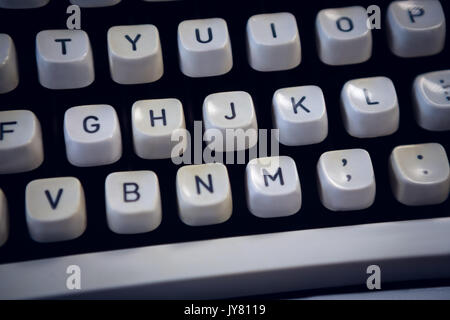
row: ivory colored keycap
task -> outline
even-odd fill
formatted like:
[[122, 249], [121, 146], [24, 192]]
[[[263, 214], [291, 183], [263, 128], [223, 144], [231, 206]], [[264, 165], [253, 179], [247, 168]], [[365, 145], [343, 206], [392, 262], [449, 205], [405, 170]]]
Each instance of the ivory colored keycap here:
[[205, 77], [222, 75], [227, 73], [231, 70], [233, 63], [231, 45], [226, 22], [220, 18], [213, 18], [211, 19], [187, 20], [180, 23], [178, 27], [178, 45], [180, 65], [181, 70], [186, 76], [193, 77]]
[[33, 112], [28, 110], [13, 110], [11, 111], [0, 111], [0, 174], [24, 172], [34, 170], [42, 164], [44, 157], [41, 127], [39, 121]]
[[398, 201], [406, 205], [414, 206], [438, 204], [443, 202], [448, 198], [450, 187], [450, 174], [449, 163], [446, 152], [442, 145], [435, 143], [430, 143], [426, 144], [408, 145], [396, 147], [391, 154], [389, 164], [390, 170], [391, 184], [394, 195]]
[[117, 172], [109, 174], [105, 183], [105, 199], [108, 225], [111, 230], [120, 234], [132, 234], [148, 232], [154, 230], [160, 225], [162, 217], [160, 192], [158, 178], [154, 172], [150, 171], [128, 171], [126, 172]]
[[360, 149], [350, 149], [344, 150], [332, 151], [322, 154], [317, 165], [317, 169], [319, 184], [319, 193], [323, 205], [330, 210], [335, 211], [344, 211], [365, 209], [369, 207], [373, 204], [375, 197], [376, 189], [374, 173], [370, 156], [367, 151]]
[[182, 221], [186, 224], [192, 226], [199, 226], [217, 224], [227, 221], [231, 217], [232, 211], [232, 197], [227, 168], [222, 163], [210, 163], [207, 164], [183, 166], [178, 170], [176, 178], [176, 185], [179, 215]]
[[319, 57], [325, 64], [332, 65], [344, 65], [361, 63], [370, 59], [372, 52], [372, 34], [367, 24], [368, 18], [367, 12], [365, 8], [358, 6], [351, 7], [328, 9], [321, 10], [316, 17], [316, 40]]
[[170, 158], [174, 156], [179, 156], [179, 154], [172, 154], [177, 147], [181, 154], [187, 149], [187, 133], [185, 129], [185, 121], [183, 108], [181, 102], [177, 99], [155, 99], [153, 100], [141, 100], [134, 103], [132, 109], [132, 125], [134, 148], [137, 155], [142, 158], [147, 159], [161, 159]]
[[92, 52], [90, 42], [87, 33], [82, 30], [46, 30], [38, 33], [36, 37], [36, 54], [39, 78], [41, 85], [49, 89], [72, 89], [85, 87], [91, 84], [95, 78]]
[[265, 218], [281, 217], [292, 215], [300, 210], [302, 202], [302, 198], [300, 182], [295, 161], [291, 158], [287, 156], [281, 156], [279, 157], [270, 157], [253, 159], [247, 164], [246, 171], [246, 193], [247, 205], [251, 213], [258, 217]]
[[84, 231], [86, 227], [86, 213], [84, 193], [81, 183], [78, 179], [71, 177], [65, 177], [63, 178], [55, 178], [34, 180], [29, 183], [26, 188], [25, 202], [26, 210], [26, 219], [30, 235], [32, 239], [38, 242], [53, 242], [73, 239], [79, 237]]
[[156, 81], [162, 77], [164, 68], [162, 53], [158, 29], [153, 25], [149, 24], [145, 25], [117, 26], [110, 28], [107, 35], [109, 60], [111, 76], [114, 81], [120, 84], [131, 84], [148, 83]]
[[82, 167], [105, 165], [113, 163], [119, 160], [122, 155], [122, 146], [120, 126], [117, 114], [114, 108], [108, 105], [88, 105], [73, 107], [67, 110], [64, 117], [64, 133], [67, 158], [72, 165]]
[[205, 130], [205, 136], [213, 143], [207, 144], [210, 148], [220, 152], [225, 151], [235, 151], [244, 150], [252, 147], [256, 145], [258, 137], [258, 128], [256, 116], [252, 98], [247, 92], [241, 91], [233, 91], [231, 92], [224, 92], [212, 94], [206, 97], [203, 104], [203, 118]]
[[445, 44], [446, 32], [446, 25], [445, 16], [439, 0], [410, 0], [406, 1], [395, 1], [390, 4], [387, 11], [388, 42], [392, 52], [396, 55], [403, 58], [427, 56], [437, 54], [443, 50]]
[[400, 113], [399, 109], [397, 96], [395, 88], [391, 80], [385, 77], [375, 77], [352, 80], [347, 82], [344, 86], [341, 93], [341, 108], [344, 125], [348, 133], [352, 136], [360, 138], [369, 138], [390, 135], [398, 130]]
[[0, 188], [0, 247], [7, 241], [9, 233], [9, 221], [8, 210], [7, 201], [5, 196], [2, 190]]
[[112, 6], [117, 4], [121, 2], [121, 0], [71, 0], [69, 1], [73, 4], [79, 5], [81, 7], [101, 7]]
[[328, 136], [328, 120], [324, 97], [321, 89], [316, 86], [300, 86], [280, 89], [275, 92], [272, 103], [273, 109], [274, 128], [279, 129], [279, 139], [280, 143], [290, 146], [297, 146], [313, 144], [322, 142]]
[[21, 9], [36, 8], [44, 6], [48, 4], [50, 0], [0, 0], [0, 8], [13, 9]]
[[298, 66], [301, 62], [301, 47], [299, 34], [295, 16], [287, 12], [282, 13], [262, 14], [252, 16], [247, 23], [247, 46], [249, 63], [253, 69], [260, 71], [278, 71], [292, 69]]
[[18, 69], [17, 56], [15, 46], [13, 41], [9, 35], [0, 33], [0, 94], [9, 92], [15, 89], [19, 82], [19, 74]]
[[422, 128], [433, 131], [441, 131], [450, 130], [450, 70], [441, 70], [443, 71], [432, 72], [420, 75], [415, 79], [413, 89], [413, 97], [415, 114], [417, 122]]

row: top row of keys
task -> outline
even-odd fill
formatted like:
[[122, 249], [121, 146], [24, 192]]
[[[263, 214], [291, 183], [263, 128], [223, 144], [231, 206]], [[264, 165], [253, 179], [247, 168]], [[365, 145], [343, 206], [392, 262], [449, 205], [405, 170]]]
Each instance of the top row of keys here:
[[[88, 85], [94, 81], [94, 69], [90, 43], [87, 34], [80, 30], [49, 30], [38, 33], [36, 40], [36, 48], [39, 77], [42, 85], [51, 89], [61, 89], [80, 88]], [[445, 17], [439, 0], [394, 1], [389, 7], [387, 16], [389, 45], [395, 54], [402, 57], [415, 57], [437, 54], [444, 48], [446, 34]], [[316, 31], [318, 54], [321, 60], [328, 65], [342, 65], [366, 62], [372, 54], [372, 39], [370, 22], [366, 8], [356, 6], [321, 10], [316, 17]], [[111, 75], [114, 81], [121, 84], [149, 83], [158, 80], [163, 74], [162, 51], [157, 28], [153, 25], [113, 26], [108, 32], [108, 49]], [[190, 77], [205, 77], [222, 75], [232, 70], [233, 62], [231, 44], [227, 23], [222, 18], [183, 20], [178, 27], [178, 48], [181, 72]], [[296, 17], [289, 12], [254, 15], [247, 22], [247, 43], [249, 63], [253, 69], [264, 72], [293, 69], [301, 63], [301, 46]], [[4, 34], [0, 41], [0, 93], [11, 91], [18, 83], [15, 48], [11, 38]], [[14, 79], [5, 84], [1, 83], [1, 79]], [[6, 2], [0, 0], [0, 7]]]

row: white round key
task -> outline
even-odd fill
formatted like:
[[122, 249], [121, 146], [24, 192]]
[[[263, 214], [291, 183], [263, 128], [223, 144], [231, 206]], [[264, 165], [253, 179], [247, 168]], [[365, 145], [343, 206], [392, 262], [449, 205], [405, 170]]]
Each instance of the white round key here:
[[34, 113], [28, 110], [15, 110], [11, 111], [0, 111], [0, 174], [25, 172], [33, 170], [39, 167], [42, 163], [44, 159], [41, 125]]
[[81, 30], [46, 30], [38, 33], [36, 37], [36, 56], [38, 68], [39, 80], [41, 85], [49, 89], [69, 89], [86, 87], [94, 81], [94, 71], [92, 51], [89, 39], [87, 33]]
[[[183, 153], [187, 146], [187, 133], [185, 129], [185, 121], [183, 109], [181, 102], [177, 99], [154, 99], [152, 100], [141, 100], [134, 103], [132, 109], [132, 124], [134, 148], [137, 155], [144, 159], [164, 159], [173, 157], [172, 152], [177, 145]], [[174, 139], [172, 138], [179, 135], [180, 139]]]
[[9, 220], [8, 209], [7, 200], [2, 190], [0, 188], [0, 247], [7, 241], [9, 233]]
[[280, 217], [292, 215], [296, 213], [300, 210], [302, 202], [302, 198], [300, 182], [295, 161], [291, 158], [287, 156], [282, 156], [278, 157], [270, 157], [253, 159], [247, 164], [246, 171], [246, 193], [247, 205], [251, 213], [258, 217], [265, 218]]
[[352, 136], [360, 138], [369, 138], [390, 135], [398, 130], [400, 113], [399, 109], [397, 96], [395, 88], [391, 80], [385, 77], [375, 77], [352, 80], [347, 82], [344, 86], [341, 93], [341, 108], [344, 125], [348, 133]]
[[63, 178], [55, 178], [34, 180], [29, 183], [26, 188], [25, 204], [26, 210], [26, 218], [28, 229], [33, 240], [40, 242], [52, 242], [70, 240], [78, 237], [85, 231], [86, 225], [86, 213], [84, 193], [82, 185], [78, 179], [71, 177], [65, 177]]
[[117, 4], [121, 2], [121, 0], [70, 0], [71, 3], [77, 5], [81, 7], [101, 7], [112, 6]]
[[108, 105], [88, 105], [73, 107], [66, 111], [64, 119], [64, 133], [67, 157], [70, 163], [75, 166], [84, 167], [103, 165], [114, 163], [119, 160], [122, 154], [122, 145], [120, 127], [117, 114], [114, 108]]
[[21, 9], [36, 8], [44, 6], [48, 4], [50, 0], [0, 0], [0, 8], [13, 9]]
[[15, 89], [19, 82], [19, 76], [17, 60], [17, 56], [15, 46], [13, 41], [9, 35], [0, 33], [0, 94], [9, 92]]
[[180, 23], [178, 27], [178, 46], [181, 71], [187, 76], [192, 77], [203, 77], [216, 76], [225, 74], [231, 70], [233, 63], [231, 45], [226, 22], [220, 18], [214, 18], [210, 19], [187, 20]]
[[239, 151], [251, 148], [256, 145], [258, 137], [258, 128], [256, 116], [252, 98], [247, 92], [241, 91], [234, 91], [230, 92], [224, 92], [212, 94], [206, 97], [203, 104], [203, 116], [206, 140], [210, 143], [206, 146], [219, 152], [226, 151]]
[[298, 66], [301, 62], [301, 47], [299, 34], [295, 16], [290, 13], [285, 12], [281, 13], [263, 14], [252, 16], [247, 23], [247, 41], [248, 59], [252, 68], [258, 71], [278, 71], [292, 69]]
[[422, 128], [433, 131], [441, 131], [450, 130], [450, 70], [444, 70], [442, 71], [432, 72], [420, 75], [414, 80], [413, 95], [414, 107], [416, 119], [418, 123]]
[[111, 76], [114, 81], [120, 84], [129, 84], [150, 83], [156, 81], [162, 77], [164, 68], [162, 53], [158, 29], [153, 25], [134, 25], [130, 26], [116, 26], [109, 29], [107, 35], [109, 60]]
[[366, 9], [358, 6], [350, 7], [320, 10], [316, 18], [316, 34], [318, 53], [320, 58], [325, 64], [332, 65], [344, 65], [361, 63], [370, 59], [372, 52], [372, 38], [371, 31], [367, 26], [368, 17]]
[[391, 154], [389, 164], [391, 180], [391, 184], [394, 195], [399, 202], [409, 206], [428, 205], [438, 204], [444, 202], [448, 197], [450, 189], [450, 175], [449, 162], [444, 148], [439, 143], [429, 143], [425, 144], [409, 145], [396, 147]]
[[275, 128], [279, 129], [279, 139], [280, 143], [290, 146], [296, 146], [313, 144], [322, 142], [328, 136], [328, 121], [325, 102], [322, 90], [316, 86], [302, 86], [300, 87], [295, 87], [280, 89], [276, 91], [273, 97], [273, 115]]
[[158, 178], [154, 172], [150, 171], [128, 171], [111, 173], [106, 179], [105, 184], [105, 196], [107, 219], [108, 225], [111, 230], [120, 234], [132, 234], [148, 232], [157, 228], [160, 224], [162, 219], [161, 200]]
[[439, 0], [410, 0], [406, 1], [394, 1], [389, 5], [387, 13], [388, 42], [392, 52], [396, 55], [403, 58], [427, 56], [437, 54], [443, 50], [445, 44], [446, 32], [446, 25], [445, 16]]
[[222, 223], [226, 221], [231, 217], [232, 211], [232, 197], [228, 174], [226, 167], [220, 163], [211, 163], [207, 164], [184, 166], [178, 170], [176, 178], [176, 185], [179, 215], [182, 221], [186, 224], [192, 226], [201, 226]]
[[350, 149], [346, 150], [332, 151], [322, 154], [317, 165], [317, 169], [319, 184], [319, 193], [323, 205], [330, 210], [335, 211], [340, 211], [361, 210], [369, 207], [373, 204], [375, 197], [376, 189], [374, 173], [370, 156], [367, 151], [360, 149]]

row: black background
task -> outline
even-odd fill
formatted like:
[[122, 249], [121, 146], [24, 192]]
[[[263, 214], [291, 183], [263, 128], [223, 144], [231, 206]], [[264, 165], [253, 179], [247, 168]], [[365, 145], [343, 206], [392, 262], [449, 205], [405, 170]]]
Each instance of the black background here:
[[[40, 30], [66, 28], [66, 11], [69, 1], [53, 0], [43, 8], [28, 10], [12, 10], [0, 9], [0, 32], [9, 34], [14, 40], [18, 54], [20, 73], [20, 84], [14, 91], [0, 96], [0, 110], [28, 109], [33, 111], [41, 122], [44, 140], [45, 158], [43, 165], [32, 172], [0, 176], [0, 187], [8, 198], [10, 219], [10, 236], [6, 244], [0, 248], [0, 263], [104, 250], [242, 235], [377, 222], [448, 216], [450, 212], [450, 202], [435, 206], [407, 207], [397, 202], [393, 196], [388, 179], [388, 158], [394, 146], [417, 143], [439, 142], [449, 151], [449, 132], [432, 132], [421, 129], [414, 120], [411, 99], [412, 82], [418, 74], [449, 68], [449, 40], [444, 51], [438, 55], [422, 58], [404, 59], [394, 56], [388, 48], [385, 21], [387, 1], [282, 1], [180, 1], [161, 3], [126, 0], [116, 6], [106, 8], [82, 9], [82, 29], [88, 33], [93, 49], [96, 79], [88, 88], [58, 91], [45, 89], [38, 82], [35, 54], [35, 36]], [[279, 88], [314, 84], [321, 87], [325, 96], [329, 122], [329, 135], [324, 142], [312, 146], [290, 147], [280, 146], [280, 154], [292, 156], [297, 164], [302, 188], [303, 202], [301, 210], [292, 217], [261, 219], [252, 215], [246, 207], [244, 183], [245, 165], [228, 165], [233, 197], [233, 216], [221, 225], [191, 227], [183, 224], [177, 214], [175, 179], [177, 167], [169, 160], [142, 160], [134, 153], [131, 133], [131, 106], [136, 100], [158, 98], [179, 98], [183, 104], [188, 129], [192, 132], [193, 120], [202, 120], [202, 103], [207, 94], [241, 89], [250, 93], [254, 101], [260, 128], [272, 128], [271, 111], [272, 94]], [[26, 225], [24, 208], [25, 186], [34, 179], [73, 176], [80, 180], [85, 190], [88, 222], [86, 232], [78, 239], [57, 243], [39, 244], [30, 238]], [[325, 65], [319, 60], [315, 44], [314, 18], [320, 9], [353, 5], [367, 6], [378, 3], [382, 11], [382, 30], [373, 30], [373, 53], [371, 59], [363, 64], [335, 67]], [[107, 228], [104, 200], [104, 180], [109, 173], [127, 170], [153, 170], [159, 177], [162, 197], [163, 219], [161, 225], [152, 232], [136, 235], [117, 235]], [[316, 185], [316, 163], [323, 152], [348, 148], [365, 148], [371, 155], [377, 183], [377, 192], [375, 204], [367, 210], [336, 213], [325, 209], [320, 202]], [[78, 168], [71, 165], [66, 158], [63, 131], [64, 112], [70, 107], [89, 104], [111, 104], [119, 114], [123, 143], [123, 157], [113, 165], [88, 168]], [[359, 139], [349, 136], [344, 129], [339, 108], [340, 90], [347, 80], [373, 76], [386, 76], [393, 80], [398, 95], [401, 117], [399, 131], [391, 136], [371, 139]], [[125, 86], [114, 83], [110, 78], [106, 40], [107, 31], [111, 26], [141, 24], [153, 24], [159, 29], [164, 59], [164, 75], [159, 81], [149, 84]], [[247, 61], [245, 45], [245, 29], [248, 18], [254, 14], [279, 12], [292, 12], [297, 18], [302, 48], [302, 61], [299, 67], [289, 71], [263, 73], [252, 70]], [[233, 50], [233, 69], [225, 75], [217, 77], [193, 79], [183, 75], [179, 69], [177, 43], [177, 26], [184, 19], [221, 17], [227, 21]], [[450, 10], [449, 1], [441, 1], [448, 19]]]

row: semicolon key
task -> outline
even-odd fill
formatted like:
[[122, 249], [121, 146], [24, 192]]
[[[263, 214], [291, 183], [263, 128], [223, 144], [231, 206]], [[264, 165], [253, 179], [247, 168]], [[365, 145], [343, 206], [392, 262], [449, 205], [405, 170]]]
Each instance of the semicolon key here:
[[345, 150], [332, 151], [322, 154], [317, 164], [317, 168], [319, 183], [319, 192], [323, 205], [330, 210], [335, 211], [360, 210], [370, 207], [374, 201], [375, 195], [375, 180], [374, 173], [370, 156], [367, 151], [360, 149], [349, 149]]

